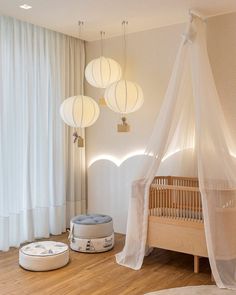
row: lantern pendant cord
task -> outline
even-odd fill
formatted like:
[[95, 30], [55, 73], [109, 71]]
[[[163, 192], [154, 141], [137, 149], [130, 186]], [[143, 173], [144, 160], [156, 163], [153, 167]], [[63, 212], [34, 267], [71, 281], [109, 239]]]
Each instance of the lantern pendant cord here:
[[83, 42], [81, 38], [82, 32], [82, 27], [84, 23], [83, 21], [79, 21], [78, 23], [79, 29], [79, 52], [80, 68], [80, 83], [81, 87], [82, 95], [84, 95], [83, 78], [83, 74], [84, 70], [82, 64], [82, 42]]
[[[83, 42], [81, 37], [82, 35], [82, 29], [84, 22], [82, 21], [78, 21], [79, 33], [79, 54], [80, 70], [80, 86], [82, 95], [84, 95], [84, 91], [83, 80], [84, 71], [82, 63], [82, 42]], [[78, 134], [79, 128], [76, 128], [76, 132], [78, 136]], [[83, 120], [83, 111], [82, 114], [81, 123]], [[83, 107], [83, 99], [82, 101], [82, 109]], [[78, 141], [78, 138], [77, 139]]]
[[123, 57], [124, 61], [123, 70], [123, 76], [125, 79], [126, 75], [126, 69], [127, 55], [126, 38], [126, 26], [128, 25], [128, 21], [124, 21], [122, 22], [123, 30], [123, 52], [124, 56]]
[[101, 56], [103, 56], [103, 37], [105, 36], [105, 32], [101, 31], [100, 34], [100, 40], [101, 52]]

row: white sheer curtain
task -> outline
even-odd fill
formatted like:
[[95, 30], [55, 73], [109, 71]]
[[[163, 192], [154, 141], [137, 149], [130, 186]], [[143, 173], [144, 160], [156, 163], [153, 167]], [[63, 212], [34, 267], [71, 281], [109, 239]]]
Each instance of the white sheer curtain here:
[[[199, 17], [194, 17], [192, 22], [188, 24], [187, 29], [181, 42], [172, 74], [161, 110], [155, 125], [152, 136], [146, 150], [147, 157], [137, 181], [133, 183], [128, 220], [126, 242], [123, 251], [117, 255], [117, 263], [135, 269], [140, 269], [144, 258], [147, 236], [149, 187], [155, 175], [161, 173], [164, 159], [173, 152], [180, 151], [184, 154], [186, 150], [192, 150], [191, 157], [182, 157], [181, 162], [173, 161], [169, 171], [170, 175], [181, 175], [184, 168], [188, 167], [191, 174], [196, 173], [199, 179], [199, 185], [203, 203], [204, 225], [206, 236], [208, 253], [213, 274], [218, 286], [232, 289], [236, 289], [236, 237], [235, 233], [236, 225], [236, 162], [232, 154], [235, 150], [235, 146], [229, 134], [222, 109], [216, 89], [208, 57], [206, 41], [206, 25]], [[194, 165], [189, 165], [190, 159]]]
[[[75, 147], [72, 143], [71, 131], [65, 127], [59, 115], [59, 108], [61, 103], [67, 96], [76, 94], [82, 90], [80, 83], [79, 72], [80, 65], [79, 56], [79, 40], [42, 28], [7, 17], [1, 15], [0, 20], [0, 250], [8, 250], [10, 246], [19, 246], [22, 242], [41, 237], [47, 237], [51, 234], [59, 234], [66, 230], [66, 221], [72, 216], [85, 210], [84, 151]], [[82, 43], [82, 58], [84, 64], [84, 51]]]

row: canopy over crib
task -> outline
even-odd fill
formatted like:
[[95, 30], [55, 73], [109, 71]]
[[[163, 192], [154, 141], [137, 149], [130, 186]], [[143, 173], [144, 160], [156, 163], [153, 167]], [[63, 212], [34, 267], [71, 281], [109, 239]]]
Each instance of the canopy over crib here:
[[171, 163], [172, 175], [182, 174], [181, 170], [188, 168], [189, 173], [197, 175], [202, 199], [204, 220], [208, 254], [213, 274], [218, 287], [236, 289], [236, 165], [234, 153], [236, 149], [230, 136], [216, 88], [207, 52], [206, 35], [206, 24], [204, 19], [195, 13], [191, 13], [189, 22], [182, 38], [163, 104], [153, 130], [151, 138], [146, 150], [146, 159], [138, 179], [133, 183], [129, 209], [126, 240], [125, 246], [122, 252], [117, 255], [117, 263], [135, 269], [141, 268], [146, 249], [148, 217], [149, 188], [154, 178], [163, 165], [164, 160], [175, 152], [184, 151], [181, 161]]

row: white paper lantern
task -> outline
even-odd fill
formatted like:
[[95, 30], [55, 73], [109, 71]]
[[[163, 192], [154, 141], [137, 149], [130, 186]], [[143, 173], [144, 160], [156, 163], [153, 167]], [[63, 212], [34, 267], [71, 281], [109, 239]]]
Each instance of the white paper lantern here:
[[95, 87], [100, 88], [105, 88], [109, 85], [118, 80], [121, 79], [122, 72], [120, 66], [115, 60], [101, 56], [101, 57], [98, 58], [91, 61], [86, 67], [85, 72], [85, 76], [88, 83]]
[[79, 95], [67, 98], [61, 105], [60, 109], [60, 113], [63, 120], [66, 124], [72, 127], [79, 128], [83, 128], [91, 126], [98, 119], [99, 115], [100, 112], [99, 107], [95, 100], [87, 96]]
[[141, 87], [137, 84], [133, 82], [126, 80], [118, 80], [120, 81], [115, 82], [109, 86], [108, 87], [105, 91], [105, 95], [104, 95], [106, 103], [109, 108], [115, 112], [125, 114], [134, 112], [138, 110], [142, 105], [144, 101], [143, 97], [143, 93]]

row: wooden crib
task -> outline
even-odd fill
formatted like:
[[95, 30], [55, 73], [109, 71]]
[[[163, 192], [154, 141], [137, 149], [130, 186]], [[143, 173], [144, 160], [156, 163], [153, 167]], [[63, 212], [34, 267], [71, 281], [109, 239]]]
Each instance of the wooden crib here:
[[197, 178], [164, 176], [156, 176], [150, 188], [149, 203], [149, 215], [148, 238], [148, 242], [149, 246], [190, 254], [194, 256], [194, 272], [199, 273], [199, 257], [208, 257], [204, 229], [204, 225], [202, 209], [201, 197]]

